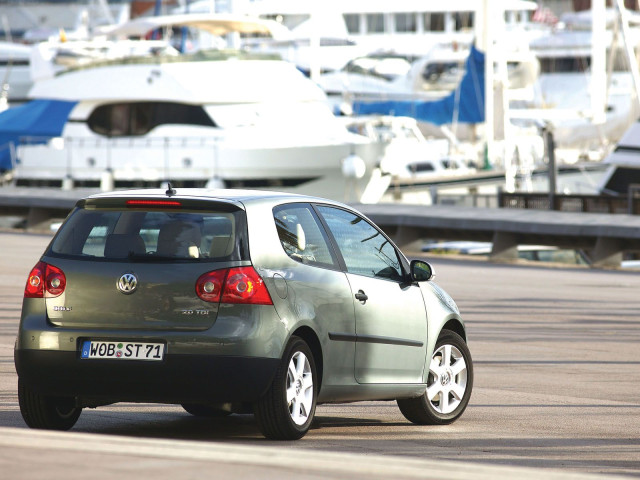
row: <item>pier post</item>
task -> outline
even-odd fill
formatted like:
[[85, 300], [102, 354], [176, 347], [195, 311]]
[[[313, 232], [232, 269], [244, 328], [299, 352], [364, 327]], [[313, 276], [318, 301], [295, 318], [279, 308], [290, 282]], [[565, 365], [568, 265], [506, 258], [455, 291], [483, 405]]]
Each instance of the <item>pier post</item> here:
[[395, 234], [393, 239], [396, 244], [403, 252], [408, 251], [421, 251], [421, 242], [425, 235], [424, 229], [402, 225], [400, 225]]
[[594, 248], [591, 253], [593, 267], [602, 268], [619, 268], [621, 265], [624, 246], [623, 241], [614, 238], [598, 237]]
[[52, 218], [53, 216], [51, 211], [45, 208], [31, 207], [28, 211], [26, 219], [26, 229], [30, 231], [35, 230], [39, 230], [48, 227], [48, 223]]
[[516, 234], [504, 232], [495, 232], [492, 239], [493, 245], [489, 260], [495, 262], [512, 262], [518, 260], [518, 238]]
[[555, 143], [553, 133], [548, 126], [544, 128], [548, 162], [548, 169], [549, 191], [549, 210], [556, 210], [557, 177], [557, 169], [555, 155]]

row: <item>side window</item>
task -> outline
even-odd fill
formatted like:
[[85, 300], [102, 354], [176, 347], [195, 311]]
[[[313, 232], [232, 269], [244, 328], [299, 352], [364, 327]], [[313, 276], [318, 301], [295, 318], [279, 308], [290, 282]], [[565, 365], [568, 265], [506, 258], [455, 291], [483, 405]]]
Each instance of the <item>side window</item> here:
[[347, 211], [331, 207], [320, 206], [319, 209], [337, 243], [346, 264], [348, 272], [365, 276], [383, 278], [398, 281], [402, 279], [402, 270], [398, 256], [394, 248], [385, 237], [377, 229], [360, 217]]
[[301, 263], [333, 268], [337, 268], [337, 262], [332, 253], [326, 235], [320, 226], [311, 207], [303, 204], [295, 204], [277, 207], [274, 211], [274, 219], [281, 244], [288, 256]]

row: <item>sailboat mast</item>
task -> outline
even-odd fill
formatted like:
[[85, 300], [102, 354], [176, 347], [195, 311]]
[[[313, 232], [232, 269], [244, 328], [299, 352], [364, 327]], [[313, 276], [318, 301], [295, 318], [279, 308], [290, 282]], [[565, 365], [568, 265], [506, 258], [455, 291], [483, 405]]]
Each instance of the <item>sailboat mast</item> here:
[[606, 0], [592, 0], [591, 5], [592, 28], [591, 45], [591, 63], [590, 67], [591, 73], [591, 99], [592, 121], [595, 124], [601, 124], [605, 123], [605, 112], [607, 87], [606, 52], [607, 45], [606, 38]]
[[115, 18], [114, 18], [108, 5], [108, 0], [97, 0], [100, 7], [106, 20], [111, 24], [115, 24]]
[[494, 59], [493, 38], [495, 15], [497, 14], [495, 0], [482, 0], [476, 12], [476, 40], [478, 49], [482, 51], [485, 55], [485, 127], [486, 157], [491, 164], [496, 156], [496, 149], [494, 139], [494, 118], [495, 114], [494, 103]]
[[634, 101], [634, 106], [636, 110], [640, 108], [640, 72], [634, 49], [630, 42], [631, 38], [630, 37], [629, 27], [626, 8], [622, 0], [615, 0], [621, 25], [622, 36], [625, 47], [625, 49], [629, 63], [634, 85], [634, 92], [635, 96]]

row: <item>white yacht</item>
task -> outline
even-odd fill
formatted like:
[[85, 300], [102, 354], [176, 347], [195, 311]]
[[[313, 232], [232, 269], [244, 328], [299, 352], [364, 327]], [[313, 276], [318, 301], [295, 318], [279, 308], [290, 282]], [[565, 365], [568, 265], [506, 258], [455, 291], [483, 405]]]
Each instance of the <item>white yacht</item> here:
[[[511, 109], [512, 118], [529, 118], [548, 122], [553, 127], [555, 143], [564, 153], [566, 160], [571, 159], [571, 153], [590, 152], [599, 156], [618, 141], [640, 112], [632, 98], [634, 87], [630, 64], [625, 53], [622, 38], [615, 38], [615, 32], [621, 28], [614, 24], [619, 21], [615, 9], [606, 9], [605, 28], [600, 43], [606, 50], [606, 65], [602, 70], [608, 70], [606, 82], [602, 86], [602, 90], [606, 90], [606, 103], [604, 119], [599, 122], [593, 122], [594, 112], [592, 106], [592, 85], [594, 81], [591, 68], [593, 39], [591, 11], [573, 12], [562, 15], [557, 27], [530, 41], [530, 49], [540, 61], [540, 74], [533, 102], [529, 102], [526, 109], [520, 110]], [[627, 12], [628, 16], [633, 17], [635, 26], [629, 26], [627, 41], [632, 49], [637, 50], [640, 45], [640, 30], [637, 26], [640, 15]]]
[[344, 121], [350, 131], [363, 135], [373, 140], [387, 145], [379, 164], [382, 174], [391, 176], [394, 183], [414, 183], [455, 178], [464, 175], [469, 175], [476, 172], [478, 153], [471, 144], [459, 142], [452, 134], [447, 138], [426, 138], [418, 127], [417, 121], [409, 117], [402, 117], [377, 115], [348, 118]]
[[8, 103], [14, 104], [21, 103], [27, 100], [28, 91], [32, 84], [30, 73], [30, 64], [31, 46], [9, 42], [0, 42], [0, 111], [7, 107]]
[[[321, 3], [316, 0], [236, 0], [229, 2], [199, 0], [174, 9], [173, 13], [210, 13], [212, 8], [233, 8], [234, 12], [272, 20], [285, 26], [291, 33], [289, 37], [280, 39], [248, 38], [243, 39], [243, 45], [249, 48], [278, 53], [286, 60], [296, 64], [301, 71], [315, 79], [318, 75], [342, 69], [352, 59], [382, 50], [417, 58], [429, 52], [434, 46], [444, 43], [455, 43], [468, 46], [474, 40], [476, 13], [482, 3], [476, 0], [452, 0], [445, 2], [407, 0], [327, 0]], [[537, 2], [522, 0], [501, 0], [506, 13], [504, 22], [506, 30], [528, 38], [537, 34], [538, 26], [529, 20], [530, 12], [538, 8]]]
[[[473, 41], [476, 11], [481, 7], [479, 0], [451, 0], [444, 2], [405, 0], [330, 0], [323, 3], [321, 10], [314, 0], [253, 0], [245, 3], [244, 9], [250, 14], [279, 21], [291, 30], [293, 36], [299, 38], [328, 37], [340, 37], [348, 39], [369, 52], [382, 49], [406, 53], [412, 52], [416, 56], [423, 55], [436, 45], [446, 42], [455, 42], [467, 46]], [[528, 31], [530, 25], [529, 13], [539, 8], [536, 2], [521, 0], [505, 0], [501, 2], [506, 12], [505, 24], [508, 30]]]
[[[417, 57], [409, 52], [404, 54], [394, 51], [381, 51], [353, 59], [339, 71], [329, 72], [321, 75], [316, 82], [322, 87], [337, 110], [354, 101], [399, 100], [436, 100], [448, 95], [459, 86], [465, 72], [465, 66], [470, 50], [469, 46], [455, 43], [444, 43], [433, 47], [427, 54]], [[509, 100], [533, 100], [535, 93], [535, 86], [539, 73], [539, 63], [535, 56], [527, 50], [503, 53], [508, 67], [508, 83], [506, 93]]]
[[636, 198], [639, 190], [640, 180], [640, 120], [636, 120], [629, 127], [615, 147], [615, 149], [605, 158], [604, 163], [607, 167], [606, 171], [599, 184], [598, 190], [601, 194], [615, 196], [625, 196], [630, 194]]
[[[61, 184], [72, 181], [74, 185], [97, 186], [109, 178], [113, 186], [156, 185], [168, 181], [175, 185], [213, 185], [263, 187], [297, 190], [342, 199], [357, 200], [355, 193], [363, 189], [380, 156], [379, 146], [365, 137], [349, 132], [330, 111], [324, 92], [291, 64], [275, 57], [233, 50], [211, 50], [182, 55], [164, 55], [124, 58], [94, 63], [65, 71], [36, 83], [30, 93], [30, 98], [74, 102], [59, 136], [49, 139], [23, 139], [18, 146], [15, 179], [18, 184]], [[187, 25], [196, 19], [156, 19], [152, 23], [165, 21], [172, 25]], [[220, 25], [212, 16], [208, 25]]]

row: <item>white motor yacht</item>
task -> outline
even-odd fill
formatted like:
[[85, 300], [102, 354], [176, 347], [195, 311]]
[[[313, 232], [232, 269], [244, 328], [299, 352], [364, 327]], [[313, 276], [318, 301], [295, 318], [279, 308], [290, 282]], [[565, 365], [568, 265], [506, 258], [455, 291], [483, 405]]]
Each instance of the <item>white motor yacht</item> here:
[[[277, 20], [290, 29], [294, 38], [300, 39], [304, 38], [319, 41], [315, 49], [304, 49], [306, 53], [317, 58], [307, 58], [301, 65], [307, 65], [315, 61], [321, 70], [336, 70], [347, 62], [328, 41], [322, 43], [323, 38], [342, 38], [350, 42], [342, 48], [354, 57], [355, 46], [359, 47], [360, 52], [357, 56], [382, 49], [404, 53], [411, 52], [417, 57], [425, 54], [436, 45], [453, 42], [463, 45], [471, 44], [475, 35], [474, 26], [482, 2], [475, 0], [450, 0], [446, 2], [406, 0], [327, 0], [321, 4], [313, 0], [254, 0], [246, 5], [247, 13], [265, 18]], [[505, 27], [509, 30], [518, 30], [520, 36], [530, 26], [529, 13], [539, 8], [536, 2], [523, 0], [501, 0], [501, 4], [505, 11]], [[323, 50], [332, 51], [334, 62], [321, 60], [330, 58], [321, 54]], [[205, 8], [208, 2], [205, 0], [197, 3]], [[343, 61], [336, 62], [337, 57]]]
[[[211, 50], [182, 55], [164, 55], [122, 58], [91, 63], [83, 67], [70, 69], [36, 83], [30, 93], [30, 98], [75, 102], [62, 126], [61, 135], [46, 140], [22, 137], [17, 149], [18, 162], [14, 173], [18, 185], [67, 184], [90, 186], [156, 185], [169, 181], [174, 185], [215, 185], [277, 188], [302, 191], [340, 199], [357, 200], [379, 158], [379, 146], [368, 138], [349, 132], [330, 111], [323, 91], [289, 63], [276, 57], [233, 50]], [[150, 24], [188, 25], [197, 19], [193, 16], [177, 23], [175, 18], [155, 18]], [[212, 15], [207, 24], [221, 26]]]
[[[448, 95], [457, 88], [465, 72], [465, 64], [469, 55], [469, 45], [462, 45], [455, 43], [444, 43], [433, 47], [427, 54], [419, 56], [411, 53], [403, 53], [395, 51], [381, 51], [353, 59], [339, 71], [331, 72], [321, 75], [318, 79], [318, 83], [325, 91], [336, 109], [342, 108], [351, 101], [400, 100], [436, 100]], [[532, 53], [527, 50], [504, 52], [505, 61], [508, 67], [508, 82], [506, 94], [510, 100], [532, 99], [534, 95], [534, 86], [539, 73], [538, 61]]]
[[9, 42], [0, 42], [0, 111], [7, 107], [8, 103], [14, 104], [26, 101], [28, 92], [32, 85], [30, 73], [30, 62], [31, 46]]
[[426, 138], [418, 127], [417, 120], [408, 117], [382, 116], [373, 115], [351, 118], [345, 121], [349, 130], [366, 136], [375, 141], [385, 145], [384, 153], [380, 161], [381, 173], [390, 175], [395, 183], [416, 183], [422, 181], [449, 179], [474, 173], [477, 166], [478, 153], [471, 144], [459, 142], [451, 135], [447, 138]]

